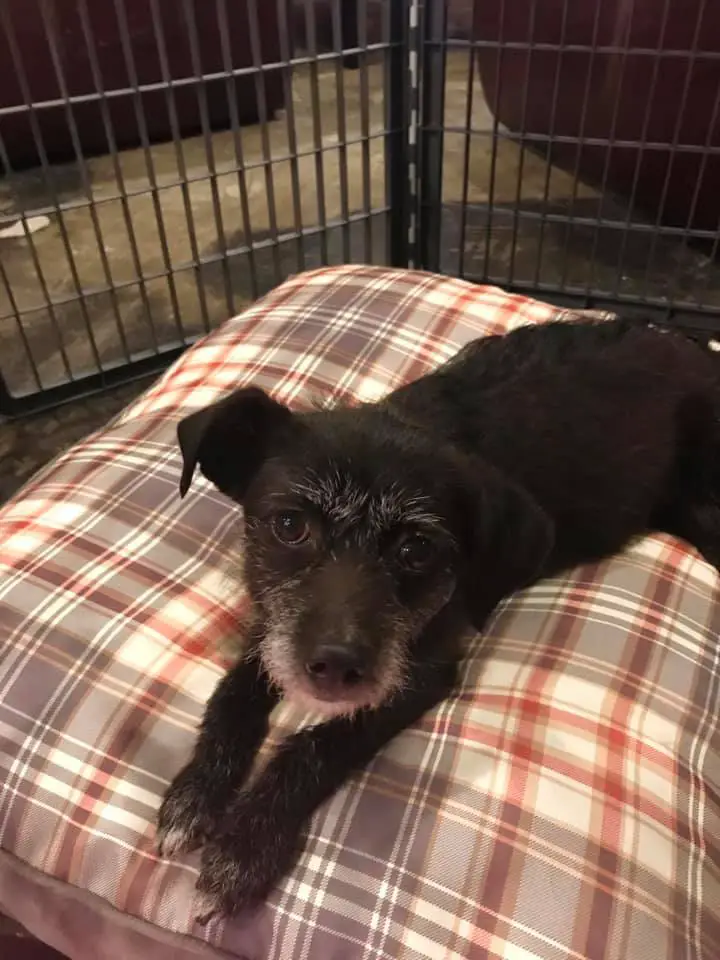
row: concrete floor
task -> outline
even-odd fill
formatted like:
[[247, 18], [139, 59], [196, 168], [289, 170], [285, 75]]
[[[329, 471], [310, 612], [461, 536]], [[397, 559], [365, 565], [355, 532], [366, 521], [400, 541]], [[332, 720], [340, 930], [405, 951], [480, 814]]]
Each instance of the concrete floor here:
[[[314, 153], [313, 78], [307, 67], [297, 69], [293, 82], [294, 136], [287, 109], [269, 124], [241, 130], [250, 223], [244, 223], [232, 132], [214, 133], [211, 146], [217, 178], [208, 179], [208, 155], [203, 137], [183, 140], [180, 164], [173, 143], [153, 147], [150, 155], [158, 190], [152, 192], [146, 157], [140, 149], [120, 154], [119, 167], [129, 199], [124, 204], [111, 158], [89, 159], [86, 184], [77, 165], [54, 168], [52, 191], [37, 171], [0, 181], [0, 227], [12, 222], [14, 212], [49, 213], [49, 223], [32, 237], [0, 238], [0, 257], [17, 309], [24, 313], [21, 332], [7, 288], [0, 288], [0, 369], [12, 393], [35, 389], [29, 350], [45, 387], [97, 368], [88, 330], [92, 331], [102, 363], [122, 362], [126, 350], [135, 355], [191, 337], [218, 324], [287, 275], [327, 259], [383, 262], [385, 186], [383, 68], [378, 62], [364, 71], [344, 71], [339, 76], [328, 62], [318, 70], [317, 95], [321, 105], [323, 153]], [[441, 231], [442, 269], [453, 274], [459, 270], [461, 203], [486, 203], [491, 193], [495, 206], [491, 224], [485, 210], [469, 209], [463, 266], [466, 276], [588, 287], [687, 298], [699, 290], [706, 302], [720, 302], [720, 270], [699, 253], [636, 233], [619, 243], [617, 231], [557, 224], [524, 217], [524, 212], [555, 212], [597, 217], [600, 207], [596, 191], [583, 184], [574, 189], [572, 177], [507, 139], [492, 139], [492, 118], [477, 80], [474, 86], [471, 139], [466, 178], [465, 135], [446, 133]], [[466, 127], [468, 57], [463, 52], [450, 55], [446, 91], [446, 127]], [[249, 240], [265, 244], [276, 235], [282, 240], [276, 254], [267, 244], [254, 257], [255, 282], [246, 249]], [[602, 211], [627, 220], [622, 204], [606, 199]], [[361, 138], [365, 131], [372, 139], [345, 148], [346, 178], [339, 142]], [[48, 295], [59, 304], [49, 311], [33, 254], [33, 245]], [[346, 134], [338, 128], [338, 94], [344, 98]], [[367, 217], [346, 230], [337, 225], [349, 214]], [[59, 217], [52, 209], [55, 198], [72, 206]], [[363, 83], [370, 93], [365, 117], [361, 109]], [[300, 244], [292, 237], [299, 229], [312, 232]], [[134, 233], [138, 257], [134, 257], [129, 229]], [[274, 200], [274, 219], [268, 200], [270, 186]], [[330, 229], [315, 233], [324, 218]], [[77, 300], [78, 286], [85, 294], [82, 305]], [[139, 270], [148, 280], [138, 284]]]

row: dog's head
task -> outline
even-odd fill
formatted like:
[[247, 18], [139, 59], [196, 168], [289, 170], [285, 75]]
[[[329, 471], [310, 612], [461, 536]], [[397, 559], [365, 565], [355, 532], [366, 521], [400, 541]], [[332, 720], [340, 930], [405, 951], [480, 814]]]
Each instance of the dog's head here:
[[257, 388], [244, 388], [181, 421], [177, 433], [183, 457], [181, 495], [187, 493], [196, 465], [219, 490], [243, 506], [245, 517], [244, 567], [247, 586], [266, 624], [259, 652], [268, 674], [287, 696], [330, 715], [378, 705], [403, 688], [408, 664], [431, 635], [438, 649], [422, 649], [422, 656], [442, 660], [450, 654], [437, 634], [425, 629], [451, 601], [462, 604], [469, 622], [481, 628], [490, 608], [505, 595], [524, 585], [538, 572], [552, 544], [552, 524], [530, 496], [485, 463], [466, 460], [451, 447], [437, 444], [423, 431], [397, 421], [382, 404], [295, 414]]

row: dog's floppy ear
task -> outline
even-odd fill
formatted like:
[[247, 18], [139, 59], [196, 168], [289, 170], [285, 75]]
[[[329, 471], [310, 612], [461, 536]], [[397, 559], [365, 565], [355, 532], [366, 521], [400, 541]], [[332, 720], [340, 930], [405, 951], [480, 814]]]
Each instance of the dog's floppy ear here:
[[179, 487], [182, 498], [188, 492], [196, 466], [223, 493], [238, 498], [242, 497], [249, 483], [265, 457], [268, 443], [273, 431], [290, 421], [293, 415], [288, 408], [272, 399], [260, 388], [248, 387], [239, 389], [212, 405], [194, 412], [180, 421], [177, 428], [177, 436], [183, 459], [183, 467]]
[[472, 541], [468, 563], [466, 589], [466, 602], [469, 616], [474, 627], [480, 631], [495, 606], [512, 593], [526, 586], [542, 573], [546, 561], [554, 545], [554, 525], [551, 518], [540, 506], [528, 491], [493, 469], [483, 470], [482, 480], [474, 494]]

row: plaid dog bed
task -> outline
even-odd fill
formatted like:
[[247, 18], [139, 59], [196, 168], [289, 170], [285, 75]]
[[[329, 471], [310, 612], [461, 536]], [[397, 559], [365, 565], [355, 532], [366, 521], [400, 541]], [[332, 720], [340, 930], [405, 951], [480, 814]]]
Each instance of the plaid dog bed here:
[[[554, 308], [493, 289], [421, 273], [350, 266], [296, 276], [193, 348], [119, 418], [50, 465], [0, 513], [0, 908], [74, 959], [237, 957], [249, 960], [391, 960], [505, 958], [516, 960], [716, 960], [720, 955], [720, 611], [717, 574], [683, 544], [664, 535], [645, 538], [614, 560], [539, 585], [510, 599], [469, 651], [457, 694], [403, 734], [317, 813], [303, 859], [260, 910], [199, 928], [193, 924], [198, 855], [171, 863], [155, 853], [153, 821], [165, 788], [189, 754], [203, 705], [222, 672], [222, 644], [241, 630], [245, 607], [241, 589], [229, 574], [235, 561], [238, 512], [200, 477], [185, 501], [178, 499], [177, 419], [242, 382], [254, 382], [290, 404], [305, 405], [311, 397], [371, 399], [439, 364], [470, 338], [552, 318]], [[283, 707], [274, 736], [295, 727], [303, 718]]]

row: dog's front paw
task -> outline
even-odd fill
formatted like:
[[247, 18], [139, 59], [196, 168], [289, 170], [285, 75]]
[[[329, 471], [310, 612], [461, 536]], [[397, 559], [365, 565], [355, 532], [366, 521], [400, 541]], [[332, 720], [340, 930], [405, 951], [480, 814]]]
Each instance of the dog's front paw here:
[[205, 922], [215, 914], [231, 915], [242, 909], [255, 906], [265, 899], [272, 889], [292, 867], [299, 853], [303, 840], [300, 828], [274, 822], [266, 813], [253, 816], [249, 809], [241, 813], [241, 803], [233, 812], [233, 821], [227, 833], [216, 835], [203, 851], [197, 888], [203, 897], [205, 909], [198, 918], [199, 923]]
[[199, 768], [189, 764], [176, 776], [166, 794], [160, 808], [157, 820], [157, 846], [161, 855], [170, 857], [193, 850], [202, 845], [214, 831], [220, 811], [214, 809], [210, 794], [210, 784]]

